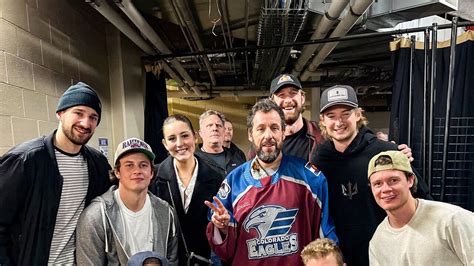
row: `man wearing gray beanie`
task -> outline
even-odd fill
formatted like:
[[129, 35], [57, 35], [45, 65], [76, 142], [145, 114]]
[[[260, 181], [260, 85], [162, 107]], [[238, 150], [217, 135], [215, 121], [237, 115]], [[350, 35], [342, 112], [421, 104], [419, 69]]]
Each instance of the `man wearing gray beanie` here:
[[109, 174], [110, 167], [105, 156], [98, 151], [86, 145], [94, 133], [101, 119], [101, 102], [96, 92], [89, 85], [79, 82], [66, 90], [59, 100], [56, 112], [59, 123], [58, 127], [51, 135], [27, 141], [14, 147], [0, 158], [0, 265], [75, 264], [75, 230], [79, 216], [92, 199], [104, 193], [110, 185]]

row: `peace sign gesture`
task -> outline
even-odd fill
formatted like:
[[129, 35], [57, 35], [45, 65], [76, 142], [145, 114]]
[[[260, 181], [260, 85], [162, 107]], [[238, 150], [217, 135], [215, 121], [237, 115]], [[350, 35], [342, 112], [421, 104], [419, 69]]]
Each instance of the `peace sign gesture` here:
[[215, 196], [214, 195], [213, 200], [217, 203], [217, 207], [209, 201], [204, 201], [205, 205], [209, 207], [213, 212], [213, 214], [211, 218], [211, 222], [224, 234], [227, 234], [229, 224], [230, 220], [230, 216], [227, 210], [219, 199]]

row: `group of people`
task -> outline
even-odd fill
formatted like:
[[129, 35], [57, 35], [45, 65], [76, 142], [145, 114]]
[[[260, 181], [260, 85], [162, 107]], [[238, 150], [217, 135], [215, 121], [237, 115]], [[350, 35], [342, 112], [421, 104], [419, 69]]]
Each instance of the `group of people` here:
[[[377, 265], [398, 264], [473, 265], [474, 216], [471, 212], [448, 204], [431, 201], [426, 186], [410, 166], [411, 154], [409, 147], [380, 140], [367, 126], [368, 122], [359, 106], [356, 93], [351, 86], [338, 85], [325, 90], [321, 95], [320, 124], [302, 118], [305, 95], [300, 82], [291, 74], [281, 74], [273, 80], [270, 87], [270, 97], [256, 102], [247, 116], [248, 138], [252, 147], [247, 160], [244, 153], [232, 142], [232, 123], [219, 112], [212, 110], [205, 111], [199, 118], [199, 130], [195, 131], [191, 122], [185, 115], [170, 115], [163, 123], [163, 144], [170, 156], [155, 166], [153, 151], [147, 143], [137, 138], [125, 139], [116, 149], [112, 169], [103, 155], [86, 145], [99, 124], [101, 116], [101, 102], [94, 89], [81, 82], [70, 87], [61, 97], [56, 112], [60, 125], [49, 137], [41, 137], [18, 145], [0, 157], [0, 265], [52, 264], [117, 265], [152, 259], [164, 265], [208, 265], [212, 264], [249, 265], [321, 265], [324, 261], [328, 265]], [[197, 146], [199, 134], [203, 142]]]

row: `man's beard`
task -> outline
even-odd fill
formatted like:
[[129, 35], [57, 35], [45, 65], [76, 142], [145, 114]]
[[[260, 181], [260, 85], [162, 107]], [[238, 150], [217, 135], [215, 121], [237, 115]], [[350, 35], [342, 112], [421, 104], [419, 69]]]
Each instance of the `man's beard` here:
[[285, 117], [285, 124], [289, 125], [293, 125], [298, 119], [301, 113], [301, 108], [300, 108], [297, 106], [295, 106], [295, 108], [293, 112], [291, 114], [284, 111], [284, 108], [283, 110]]
[[275, 150], [271, 152], [267, 152], [263, 151], [263, 147], [262, 146], [266, 143], [262, 143], [258, 148], [254, 143], [254, 148], [255, 148], [257, 152], [256, 152], [258, 159], [265, 163], [271, 163], [275, 161], [278, 157], [281, 151], [281, 145], [278, 145], [276, 141], [274, 141]]
[[[82, 138], [75, 134], [73, 129], [75, 128], [73, 127], [79, 127], [83, 129], [83, 128], [77, 125], [74, 125], [69, 128], [66, 128], [63, 124], [62, 129], [62, 130], [67, 138], [74, 144], [77, 145], [84, 145], [89, 141], [92, 136], [92, 134]], [[91, 130], [89, 129], [85, 129], [87, 130], [91, 133]]]

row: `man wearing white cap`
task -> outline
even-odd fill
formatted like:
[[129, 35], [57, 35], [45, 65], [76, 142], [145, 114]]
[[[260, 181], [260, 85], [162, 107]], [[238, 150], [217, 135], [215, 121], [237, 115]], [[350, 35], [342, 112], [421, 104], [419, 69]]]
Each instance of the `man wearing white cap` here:
[[441, 202], [420, 199], [413, 197], [412, 193], [416, 188], [417, 178], [407, 158], [399, 151], [387, 151], [375, 155], [370, 161], [368, 167], [368, 178], [373, 195], [378, 205], [386, 211], [387, 216], [378, 227], [370, 242], [369, 255], [371, 265], [474, 265], [474, 213], [457, 206]]
[[118, 264], [125, 265], [130, 257], [141, 251], [154, 251], [165, 256], [171, 265], [177, 265], [177, 258], [178, 236], [176, 230], [176, 216], [173, 209], [164, 201], [148, 192], [148, 187], [154, 174], [153, 163], [155, 156], [148, 144], [138, 138], [129, 138], [118, 145], [115, 155], [113, 175], [118, 179], [119, 185], [111, 187], [108, 191], [94, 200], [89, 207], [85, 209], [79, 220], [77, 231], [77, 265], [93, 265]]

